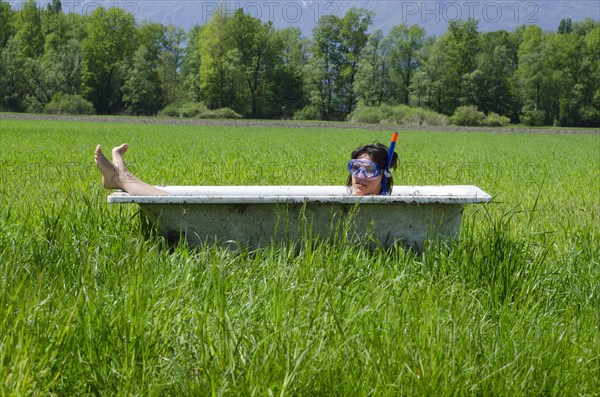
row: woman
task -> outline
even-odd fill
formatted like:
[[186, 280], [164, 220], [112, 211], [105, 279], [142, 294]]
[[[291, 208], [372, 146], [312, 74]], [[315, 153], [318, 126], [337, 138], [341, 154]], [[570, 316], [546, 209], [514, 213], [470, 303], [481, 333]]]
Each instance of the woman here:
[[[350, 174], [347, 180], [346, 185], [352, 194], [357, 195], [377, 195], [382, 194], [382, 180], [386, 176], [386, 193], [390, 195], [393, 185], [393, 178], [391, 174], [385, 175], [386, 171], [386, 165], [388, 154], [388, 147], [382, 144], [377, 143], [363, 146], [362, 146], [353, 151], [351, 155], [351, 159], [348, 165], [348, 170]], [[388, 169], [396, 169], [398, 156], [396, 152], [394, 152]]]
[[[387, 193], [390, 194], [393, 184], [392, 175], [384, 175], [388, 153], [388, 148], [384, 145], [378, 143], [359, 147], [353, 151], [348, 166], [349, 175], [346, 185], [351, 193], [355, 195], [376, 195], [381, 194], [383, 177], [386, 177]], [[123, 156], [129, 148], [126, 143], [112, 149], [112, 164], [104, 155], [99, 144], [97, 145], [94, 155], [95, 162], [102, 174], [103, 180], [103, 186], [107, 189], [119, 189], [133, 195], [170, 195], [167, 192], [140, 180], [127, 169]], [[394, 151], [389, 169], [395, 169], [397, 164], [397, 155]]]

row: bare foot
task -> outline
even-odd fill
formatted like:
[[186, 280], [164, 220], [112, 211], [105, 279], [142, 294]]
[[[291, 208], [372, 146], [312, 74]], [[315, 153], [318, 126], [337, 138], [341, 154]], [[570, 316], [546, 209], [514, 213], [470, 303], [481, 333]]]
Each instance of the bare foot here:
[[101, 146], [97, 145], [94, 155], [95, 161], [97, 166], [102, 173], [103, 185], [106, 189], [119, 189], [133, 195], [146, 195], [150, 196], [159, 195], [166, 195], [170, 194], [165, 191], [140, 180], [127, 169], [123, 156], [128, 149], [128, 144], [123, 144], [112, 149], [112, 163], [102, 154]]
[[101, 149], [101, 145], [97, 145], [94, 155], [95, 162], [102, 175], [103, 186], [107, 189], [120, 189], [119, 180], [119, 171], [117, 167], [106, 158]]
[[123, 157], [125, 153], [128, 149], [128, 144], [125, 143], [121, 145], [113, 148], [112, 151], [112, 160], [113, 164], [117, 167], [119, 171], [124, 170], [122, 171], [127, 170]]

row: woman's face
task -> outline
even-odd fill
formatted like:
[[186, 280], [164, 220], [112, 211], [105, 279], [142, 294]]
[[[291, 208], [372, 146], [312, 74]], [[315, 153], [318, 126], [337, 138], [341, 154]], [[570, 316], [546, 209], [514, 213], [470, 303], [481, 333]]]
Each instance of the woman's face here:
[[[360, 173], [357, 175], [352, 175], [352, 185], [353, 193], [360, 196], [365, 195], [377, 195], [381, 193], [381, 187], [382, 179], [383, 175], [381, 174], [376, 177], [372, 178], [365, 178], [364, 173]], [[358, 157], [358, 159], [364, 159], [372, 162], [371, 156], [365, 154]]]

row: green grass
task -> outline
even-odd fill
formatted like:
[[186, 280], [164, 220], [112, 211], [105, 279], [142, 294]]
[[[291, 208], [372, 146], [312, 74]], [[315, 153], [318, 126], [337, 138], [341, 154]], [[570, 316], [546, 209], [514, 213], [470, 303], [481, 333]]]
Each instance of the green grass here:
[[600, 395], [600, 314], [599, 135], [487, 134], [480, 133], [402, 132], [397, 146], [402, 165], [395, 174], [397, 184], [475, 184], [495, 196], [494, 204], [467, 207], [460, 241], [449, 247], [433, 246], [420, 256], [400, 250], [369, 250], [340, 241], [332, 244], [283, 243], [253, 251], [232, 251], [212, 244], [193, 249], [183, 245], [170, 249], [158, 238], [145, 238], [134, 206], [109, 206], [91, 157], [95, 143], [101, 143], [106, 151], [122, 141], [130, 143], [129, 163], [134, 172], [151, 183], [181, 185], [343, 184], [348, 153], [359, 144], [389, 140], [391, 133], [355, 130], [210, 127], [0, 120], [0, 390], [0, 396], [45, 395], [411, 395]]

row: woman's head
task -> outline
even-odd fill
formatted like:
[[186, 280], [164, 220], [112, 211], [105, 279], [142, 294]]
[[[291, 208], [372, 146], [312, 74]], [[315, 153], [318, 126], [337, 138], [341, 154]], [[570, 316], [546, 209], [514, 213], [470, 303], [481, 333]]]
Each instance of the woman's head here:
[[[388, 147], [379, 143], [362, 146], [354, 150], [351, 155], [351, 163], [349, 163], [349, 169], [350, 173], [346, 185], [357, 195], [374, 195], [381, 194], [382, 182], [386, 165], [388, 153]], [[387, 194], [391, 192], [393, 185], [393, 179], [390, 175], [386, 180]], [[398, 156], [394, 151], [389, 168], [396, 169]]]

